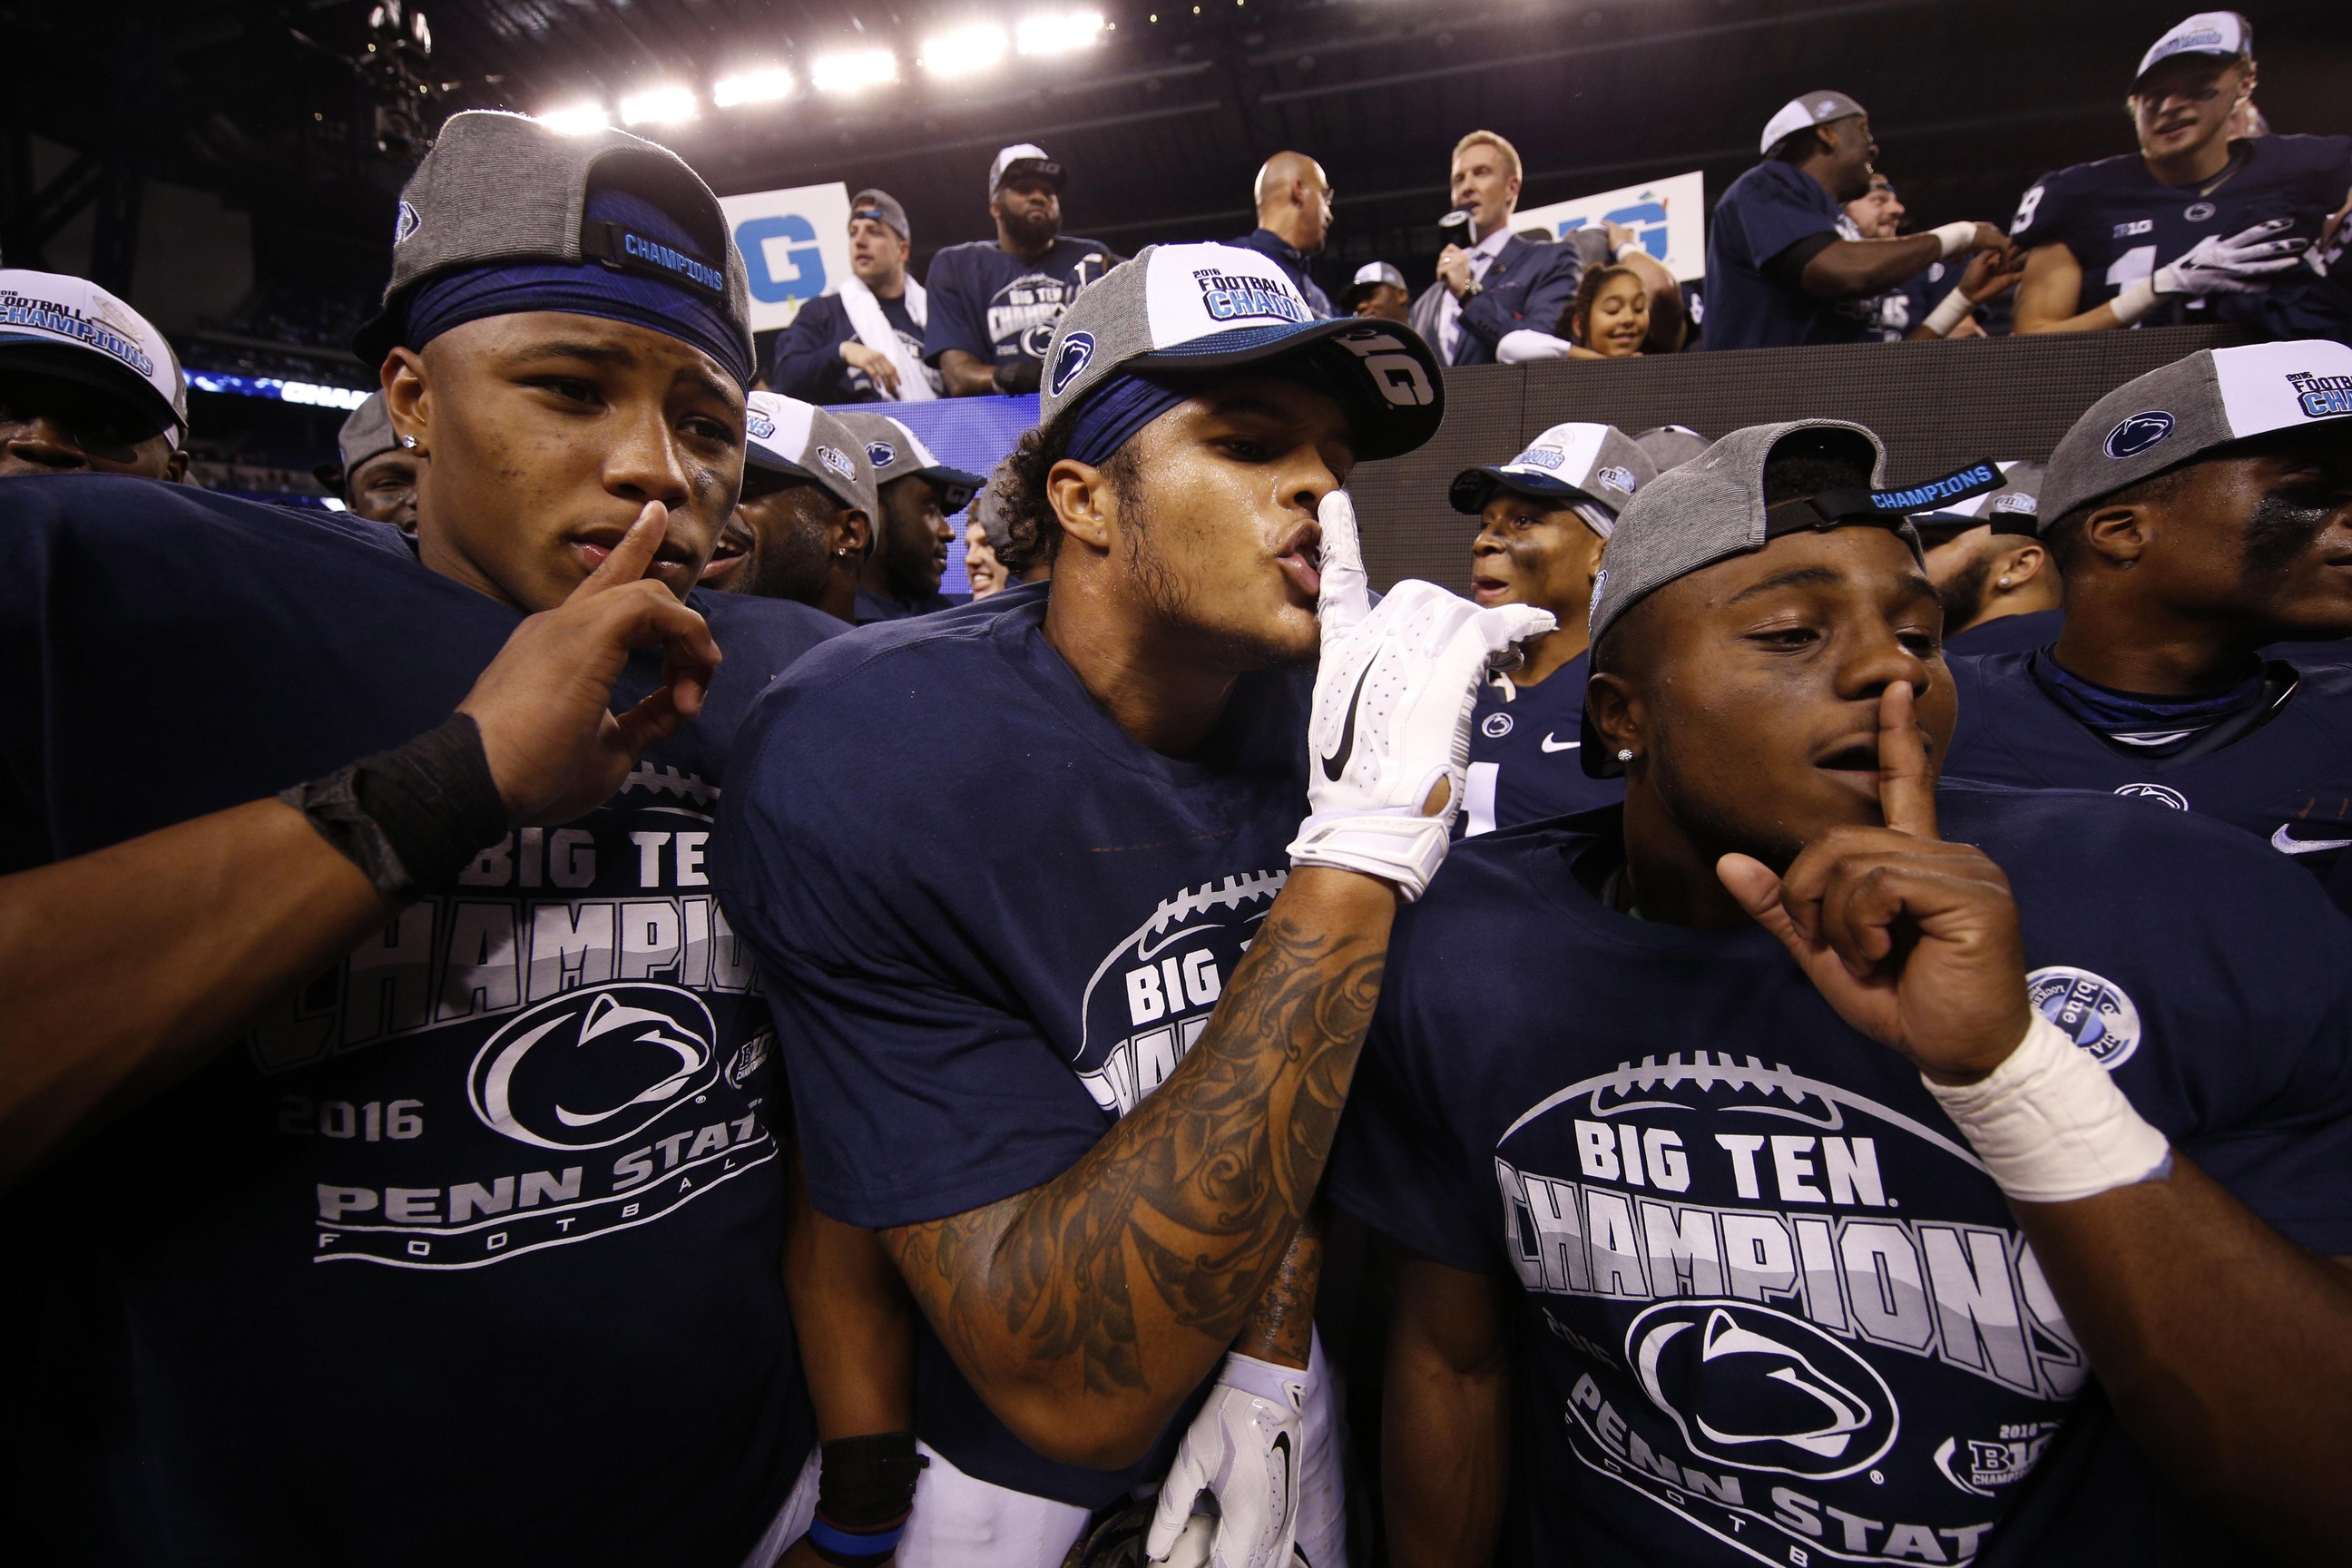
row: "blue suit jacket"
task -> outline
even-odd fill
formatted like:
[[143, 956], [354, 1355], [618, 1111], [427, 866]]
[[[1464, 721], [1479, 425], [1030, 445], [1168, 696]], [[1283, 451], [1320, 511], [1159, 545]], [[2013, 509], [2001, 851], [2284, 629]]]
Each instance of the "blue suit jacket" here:
[[[1574, 299], [1583, 268], [1576, 248], [1571, 245], [1531, 242], [1514, 235], [1486, 270], [1480, 293], [1465, 303], [1460, 315], [1460, 336], [1451, 364], [1491, 363], [1496, 362], [1496, 345], [1504, 334], [1523, 328], [1559, 334], [1561, 316]], [[1410, 323], [1435, 348], [1441, 348], [1437, 321], [1445, 289], [1442, 282], [1432, 284], [1413, 303]]]

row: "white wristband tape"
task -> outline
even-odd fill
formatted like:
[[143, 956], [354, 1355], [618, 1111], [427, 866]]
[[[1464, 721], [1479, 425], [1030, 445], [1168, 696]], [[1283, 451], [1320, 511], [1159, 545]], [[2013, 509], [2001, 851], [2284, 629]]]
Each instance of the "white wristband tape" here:
[[1977, 1083], [1953, 1087], [1922, 1079], [1967, 1138], [2005, 1195], [2025, 1202], [2064, 1203], [2160, 1177], [2169, 1170], [2170, 1150], [2163, 1134], [2139, 1116], [2098, 1062], [2037, 1011], [2020, 1046], [1990, 1075]]
[[1923, 323], [1931, 333], [1939, 338], [1947, 336], [1972, 311], [1973, 304], [1957, 286], [1932, 310]]
[[1416, 900], [1442, 864], [1450, 840], [1447, 820], [1401, 810], [1394, 814], [1352, 813], [1310, 816], [1302, 823], [1297, 838], [1286, 848], [1294, 865], [1311, 865], [1354, 871], [1393, 882], [1407, 901]]
[[1937, 238], [1942, 247], [1941, 256], [1947, 259], [1972, 247], [1977, 232], [1977, 224], [1967, 221], [1958, 221], [1937, 226], [1928, 232]]
[[1313, 1384], [1308, 1369], [1286, 1366], [1232, 1352], [1225, 1358], [1217, 1382], [1294, 1410], [1302, 1409]]
[[2148, 314], [2156, 308], [2159, 300], [2152, 280], [2145, 279], [2126, 287], [2108, 305], [2120, 325], [2129, 326]]
[[1630, 237], [1613, 247], [1612, 254], [1612, 260], [1622, 262], [1631, 254], [1644, 249], [1639, 238]]

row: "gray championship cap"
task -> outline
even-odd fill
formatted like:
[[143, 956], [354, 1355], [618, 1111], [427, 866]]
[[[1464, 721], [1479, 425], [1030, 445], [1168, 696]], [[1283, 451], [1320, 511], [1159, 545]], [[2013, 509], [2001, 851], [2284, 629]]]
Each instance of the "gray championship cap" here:
[[1913, 515], [1924, 544], [1932, 544], [1986, 525], [1997, 534], [2035, 535], [2038, 531], [2038, 500], [2045, 473], [2044, 464], [2020, 461], [1997, 463], [2002, 479], [2001, 488]]
[[1849, 95], [1831, 89], [1819, 89], [1802, 94], [1783, 105], [1768, 121], [1762, 132], [1760, 152], [1769, 156], [1779, 143], [1796, 132], [1847, 117], [1864, 114], [1866, 110]]
[[1277, 361], [1313, 367], [1349, 416], [1353, 450], [1360, 459], [1385, 458], [1413, 450], [1433, 436], [1444, 416], [1444, 387], [1436, 357], [1415, 331], [1400, 324], [1353, 317], [1318, 319], [1287, 277], [1268, 258], [1255, 251], [1215, 243], [1150, 246], [1080, 292], [1063, 312], [1049, 347], [1041, 396], [1041, 424], [1051, 426], [1118, 373], [1211, 375]]
[[[404, 331], [406, 296], [416, 285], [440, 272], [499, 262], [550, 261], [657, 278], [706, 299], [726, 324], [741, 369], [754, 364], [746, 271], [715, 195], [684, 161], [666, 148], [609, 127], [566, 134], [534, 118], [499, 111], [470, 110], [453, 115], [404, 189], [397, 211], [392, 269], [378, 314], [360, 328], [353, 345], [364, 363], [379, 365]], [[590, 194], [609, 190], [636, 197], [657, 208], [694, 240], [698, 257], [617, 222], [590, 220]]]
[[867, 189], [858, 193], [852, 198], [850, 216], [853, 222], [861, 217], [876, 221], [893, 231], [903, 240], [911, 240], [909, 223], [902, 205], [894, 196], [878, 189]]
[[1372, 261], [1359, 268], [1342, 299], [1343, 307], [1350, 310], [1374, 289], [1385, 285], [1411, 292], [1401, 271], [1392, 264], [1383, 261]]
[[74, 276], [12, 268], [0, 270], [0, 366], [69, 382], [113, 397], [162, 427], [184, 434], [187, 426], [186, 382], [176, 355], [162, 332], [125, 301], [91, 281]]
[[1617, 514], [1641, 487], [1654, 480], [1657, 469], [1638, 445], [1612, 425], [1565, 422], [1545, 430], [1507, 464], [1465, 468], [1453, 479], [1447, 499], [1456, 511], [1475, 515], [1501, 490], [1507, 489], [1554, 508], [1571, 507], [1602, 538], [1612, 537]]
[[338, 464], [319, 464], [312, 470], [320, 483], [331, 489], [340, 489], [362, 464], [399, 447], [398, 437], [393, 430], [383, 394], [371, 393], [341, 426], [338, 437]]
[[951, 516], [964, 509], [986, 481], [980, 476], [942, 463], [908, 425], [889, 416], [859, 412], [843, 412], [838, 420], [861, 445], [872, 469], [876, 491], [898, 479], [915, 476], [930, 481], [940, 490], [942, 513]]
[[2044, 533], [2067, 513], [2236, 441], [2352, 417], [2352, 347], [2327, 340], [2302, 340], [2200, 351], [2129, 381], [2096, 402], [2065, 434], [2051, 457], [2040, 497], [2040, 517]]
[[2227, 60], [2249, 58], [2252, 54], [2252, 25], [2244, 16], [2231, 10], [2193, 14], [2166, 32], [2143, 56], [2134, 75], [2135, 85], [2159, 63], [2180, 55], [2204, 56]]
[[1034, 144], [1020, 143], [1000, 149], [992, 162], [989, 175], [989, 195], [992, 203], [1008, 179], [1029, 174], [1044, 179], [1059, 194], [1066, 186], [1066, 171], [1062, 164]]
[[870, 521], [878, 521], [877, 486], [862, 442], [839, 417], [814, 405], [773, 394], [755, 392], [747, 395], [747, 468], [815, 483], [845, 508], [861, 510]]
[[1702, 434], [1687, 426], [1669, 424], [1653, 427], [1632, 438], [1649, 457], [1654, 468], [1661, 473], [1699, 456], [1711, 444]]

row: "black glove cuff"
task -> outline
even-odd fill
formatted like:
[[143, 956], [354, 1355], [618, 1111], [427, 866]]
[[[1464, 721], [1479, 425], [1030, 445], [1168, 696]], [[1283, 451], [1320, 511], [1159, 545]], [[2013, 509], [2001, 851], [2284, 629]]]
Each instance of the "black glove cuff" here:
[[919, 1477], [929, 1461], [917, 1452], [913, 1432], [897, 1432], [832, 1440], [822, 1444], [817, 1509], [830, 1522], [854, 1529], [877, 1527], [905, 1516], [910, 1509]]
[[449, 886], [483, 849], [505, 837], [510, 826], [473, 717], [457, 712], [441, 725], [397, 749], [361, 759], [338, 772], [284, 791], [278, 798], [300, 811], [324, 838], [364, 872], [380, 895], [404, 900]]

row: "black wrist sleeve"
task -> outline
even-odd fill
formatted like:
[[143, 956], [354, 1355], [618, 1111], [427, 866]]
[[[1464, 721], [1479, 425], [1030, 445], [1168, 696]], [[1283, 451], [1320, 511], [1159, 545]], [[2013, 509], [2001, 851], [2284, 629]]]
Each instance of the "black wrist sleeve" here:
[[506, 836], [510, 825], [484, 751], [478, 727], [470, 715], [459, 713], [400, 748], [362, 759], [331, 774], [289, 789], [278, 797], [300, 811], [327, 841], [362, 868], [381, 895], [403, 900], [453, 885], [458, 873], [486, 847]]

